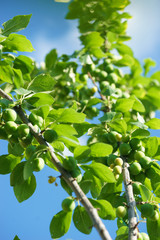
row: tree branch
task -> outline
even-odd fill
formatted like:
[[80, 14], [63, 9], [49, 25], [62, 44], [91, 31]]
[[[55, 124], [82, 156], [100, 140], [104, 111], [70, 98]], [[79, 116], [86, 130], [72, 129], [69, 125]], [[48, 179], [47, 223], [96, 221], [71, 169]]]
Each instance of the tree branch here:
[[136, 207], [136, 203], [134, 198], [133, 189], [131, 182], [129, 170], [128, 171], [129, 164], [125, 161], [124, 157], [122, 157], [124, 162], [123, 167], [123, 178], [125, 189], [126, 196], [128, 209], [129, 228], [129, 234], [128, 239], [131, 240], [137, 240], [137, 221], [136, 213], [135, 211]]
[[[64, 179], [71, 188], [84, 207], [88, 213], [92, 221], [93, 225], [97, 230], [101, 238], [101, 239], [106, 240], [112, 240], [112, 239], [104, 224], [103, 223], [98, 214], [97, 211], [92, 205], [85, 194], [83, 192], [77, 182], [63, 167], [61, 163], [55, 154], [52, 147], [46, 142], [41, 134], [36, 132], [33, 126], [28, 120], [28, 119], [22, 109], [21, 106], [15, 106], [14, 109], [17, 113], [23, 122], [28, 125], [33, 135], [39, 143], [39, 144], [47, 146], [49, 151], [51, 155], [51, 160], [55, 166], [61, 174]], [[12, 102], [14, 102], [12, 98], [8, 95], [1, 89], [0, 90], [0, 96]]]

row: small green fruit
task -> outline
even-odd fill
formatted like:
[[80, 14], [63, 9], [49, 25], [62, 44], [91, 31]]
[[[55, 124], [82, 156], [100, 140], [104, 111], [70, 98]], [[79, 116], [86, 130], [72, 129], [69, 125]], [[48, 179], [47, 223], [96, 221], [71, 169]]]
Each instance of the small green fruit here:
[[8, 135], [5, 130], [4, 126], [0, 125], [0, 139], [2, 139], [6, 140], [8, 137]]
[[38, 157], [34, 159], [33, 158], [34, 171], [38, 172], [39, 171], [40, 171], [44, 168], [45, 164], [43, 159], [42, 158], [38, 158]]
[[121, 155], [124, 156], [129, 155], [129, 154], [131, 151], [132, 150], [129, 144], [127, 143], [122, 143], [119, 148], [120, 152]]
[[74, 210], [75, 206], [75, 203], [73, 199], [71, 198], [73, 197], [69, 197], [65, 199], [62, 201], [62, 208], [65, 212], [69, 212]]
[[140, 188], [139, 190], [140, 183], [139, 182], [135, 182], [131, 185], [133, 186], [133, 190], [134, 194], [140, 194]]
[[71, 171], [75, 169], [77, 165], [77, 162], [75, 158], [71, 156], [68, 157], [67, 156], [64, 160], [63, 158], [63, 166], [66, 170]]
[[148, 217], [152, 217], [154, 214], [154, 206], [148, 203], [144, 204], [141, 206], [141, 212], [143, 216], [147, 218]]
[[151, 158], [150, 158], [146, 156], [145, 156], [141, 158], [140, 159], [139, 161], [143, 169], [149, 169], [152, 161]]
[[130, 173], [133, 175], [138, 175], [141, 171], [142, 169], [140, 164], [136, 162], [135, 162], [131, 164], [129, 170], [130, 168]]
[[112, 64], [108, 64], [105, 68], [105, 71], [108, 73], [110, 73], [114, 71], [114, 68]]
[[122, 167], [117, 165], [113, 168], [114, 175], [115, 174], [121, 174], [122, 172]]
[[112, 154], [110, 154], [107, 159], [107, 163], [109, 166], [114, 163], [114, 162], [117, 157], [116, 155]]
[[29, 127], [25, 124], [22, 124], [18, 126], [17, 130], [18, 132], [18, 136], [20, 139], [23, 138], [27, 137], [29, 135], [30, 131]]
[[130, 145], [133, 150], [137, 150], [142, 146], [142, 142], [137, 138], [132, 138], [130, 141]]
[[109, 75], [108, 74], [107, 72], [102, 70], [102, 71], [99, 72], [99, 77], [101, 78], [105, 78]]
[[109, 84], [109, 82], [107, 81], [103, 81], [101, 82], [100, 83], [100, 87], [101, 91], [104, 89], [108, 88]]
[[56, 132], [57, 131], [51, 130], [53, 129], [49, 129], [45, 131], [44, 134], [44, 138], [48, 143], [52, 143], [53, 141], [57, 140], [58, 136]]
[[139, 159], [145, 156], [144, 152], [140, 151], [138, 151], [136, 150], [134, 154], [134, 159], [138, 161], [141, 160]]
[[118, 77], [115, 73], [111, 73], [107, 76], [107, 80], [111, 83], [117, 83], [118, 81]]
[[82, 74], [81, 76], [80, 74], [80, 79], [82, 82], [86, 82], [88, 79], [88, 74]]
[[7, 121], [4, 127], [7, 133], [9, 134], [13, 134], [17, 129], [17, 124], [15, 122], [11, 121]]
[[122, 142], [127, 143], [130, 141], [131, 136], [129, 134], [125, 134], [123, 135], [122, 136]]
[[116, 212], [116, 216], [122, 218], [124, 218], [127, 213], [126, 207], [122, 206], [118, 206], [120, 207], [117, 207]]
[[114, 132], [109, 132], [107, 137], [108, 137], [109, 142], [113, 144], [117, 142], [117, 140]]
[[17, 113], [12, 109], [6, 109], [3, 113], [2, 118], [6, 121], [15, 121], [17, 117]]
[[32, 112], [29, 116], [29, 120], [33, 125], [37, 125], [40, 129], [42, 127], [43, 123], [43, 118], [42, 117], [37, 115], [33, 113]]
[[138, 233], [137, 238], [137, 240], [143, 240], [143, 235], [142, 237], [141, 233]]
[[122, 158], [118, 157], [114, 160], [114, 164], [117, 165], [122, 166], [123, 165], [123, 161]]
[[73, 171], [70, 172], [72, 177], [75, 178], [78, 183], [82, 180], [82, 175], [80, 170], [77, 166]]
[[99, 89], [95, 86], [91, 88], [91, 90], [92, 94], [96, 93], [98, 90]]
[[150, 240], [149, 236], [145, 233], [142, 232], [141, 235], [143, 240]]
[[152, 215], [149, 219], [153, 221], [158, 221], [159, 219], [159, 212], [156, 210], [154, 210], [154, 212], [153, 217]]
[[33, 137], [30, 133], [28, 136], [24, 137], [21, 139], [19, 139], [19, 142], [22, 147], [25, 148], [29, 145], [30, 145], [33, 139]]

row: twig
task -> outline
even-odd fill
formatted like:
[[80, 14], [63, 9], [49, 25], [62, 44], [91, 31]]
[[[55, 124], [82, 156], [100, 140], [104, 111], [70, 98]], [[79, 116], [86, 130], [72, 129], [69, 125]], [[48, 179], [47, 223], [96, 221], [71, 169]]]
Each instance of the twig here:
[[[102, 240], [112, 240], [111, 236], [110, 235], [105, 226], [101, 220], [97, 212], [97, 211], [92, 205], [85, 194], [83, 192], [77, 182], [63, 167], [61, 163], [55, 154], [53, 150], [49, 144], [45, 141], [41, 134], [36, 132], [33, 126], [28, 120], [28, 119], [22, 109], [21, 106], [15, 106], [14, 108], [17, 113], [23, 122], [28, 125], [33, 135], [39, 143], [39, 144], [47, 146], [49, 151], [51, 155], [51, 160], [55, 166], [61, 174], [64, 179], [74, 192], [75, 193], [77, 197], [85, 208], [89, 215], [92, 221], [93, 225], [97, 230]], [[0, 88], [0, 96], [7, 99], [13, 103], [13, 99], [2, 90]]]
[[125, 189], [126, 196], [128, 209], [128, 213], [129, 227], [129, 234], [128, 239], [131, 240], [137, 240], [137, 226], [138, 224], [135, 210], [136, 208], [136, 204], [133, 193], [132, 180], [131, 182], [130, 176], [129, 169], [128, 171], [129, 164], [126, 162], [124, 157], [122, 157], [124, 162], [123, 167], [123, 178]]

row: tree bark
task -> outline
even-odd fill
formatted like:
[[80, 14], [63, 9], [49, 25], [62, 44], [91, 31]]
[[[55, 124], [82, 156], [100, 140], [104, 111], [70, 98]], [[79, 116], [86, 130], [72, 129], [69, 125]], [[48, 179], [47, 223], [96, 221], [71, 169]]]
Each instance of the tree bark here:
[[136, 208], [136, 203], [134, 197], [133, 191], [132, 182], [130, 178], [130, 174], [128, 169], [129, 165], [126, 161], [125, 163], [125, 159], [123, 157], [124, 162], [123, 167], [123, 179], [125, 188], [125, 192], [127, 201], [128, 212], [129, 228], [129, 234], [128, 239], [131, 240], [137, 240], [137, 232], [138, 234], [137, 227], [137, 219], [135, 210]]

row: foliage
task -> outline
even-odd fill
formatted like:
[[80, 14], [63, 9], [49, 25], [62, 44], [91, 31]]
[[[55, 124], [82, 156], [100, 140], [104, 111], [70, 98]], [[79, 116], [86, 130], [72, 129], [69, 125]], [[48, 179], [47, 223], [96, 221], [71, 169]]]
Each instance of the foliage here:
[[[136, 207], [143, 215], [145, 206], [151, 207], [152, 212], [140, 217], [146, 217], [148, 233], [151, 240], [158, 240], [160, 229], [159, 207], [160, 199], [160, 167], [158, 161], [160, 157], [160, 137], [150, 137], [149, 129], [160, 129], [160, 120], [154, 117], [154, 112], [160, 108], [160, 71], [150, 75], [150, 68], [155, 65], [154, 61], [146, 58], [143, 68], [135, 57], [131, 48], [124, 43], [131, 38], [126, 34], [127, 20], [132, 16], [123, 10], [129, 4], [129, 0], [79, 1], [75, 0], [70, 3], [66, 19], [78, 19], [79, 24], [80, 38], [83, 47], [69, 56], [64, 54], [59, 56], [55, 48], [46, 55], [44, 68], [38, 68], [35, 62], [27, 56], [17, 55], [19, 51], [30, 52], [34, 50], [29, 40], [25, 37], [17, 33], [28, 25], [31, 15], [16, 16], [3, 24], [0, 30], [0, 82], [1, 90], [12, 97], [14, 101], [1, 94], [0, 103], [1, 116], [0, 131], [0, 138], [8, 141], [8, 154], [0, 156], [0, 174], [10, 174], [10, 182], [19, 203], [31, 197], [36, 188], [36, 180], [33, 172], [42, 170], [45, 164], [57, 171], [52, 161], [47, 146], [39, 144], [32, 131], [17, 112], [17, 107], [22, 109], [38, 134], [48, 141], [54, 150], [55, 155], [71, 176], [76, 179], [85, 194], [89, 194], [91, 203], [95, 208], [99, 209], [98, 213], [101, 219], [113, 220], [117, 217], [117, 239], [126, 238], [130, 227], [125, 209], [125, 214], [116, 214], [118, 208], [123, 208], [128, 204], [124, 190], [121, 184], [126, 181], [123, 172], [126, 162], [129, 167], [131, 183], [137, 183], [133, 189], [135, 201], [141, 204]], [[85, 208], [81, 206], [70, 187], [61, 177], [61, 185], [78, 205], [70, 211], [61, 210], [52, 219], [50, 226], [51, 237], [58, 238], [62, 236], [68, 231], [72, 218], [76, 228], [84, 234], [88, 234], [92, 231], [93, 223]], [[79, 138], [85, 134], [89, 135], [86, 145], [81, 145]], [[64, 151], [66, 146], [72, 155], [66, 158]], [[49, 183], [55, 182], [55, 177], [50, 177]]]

